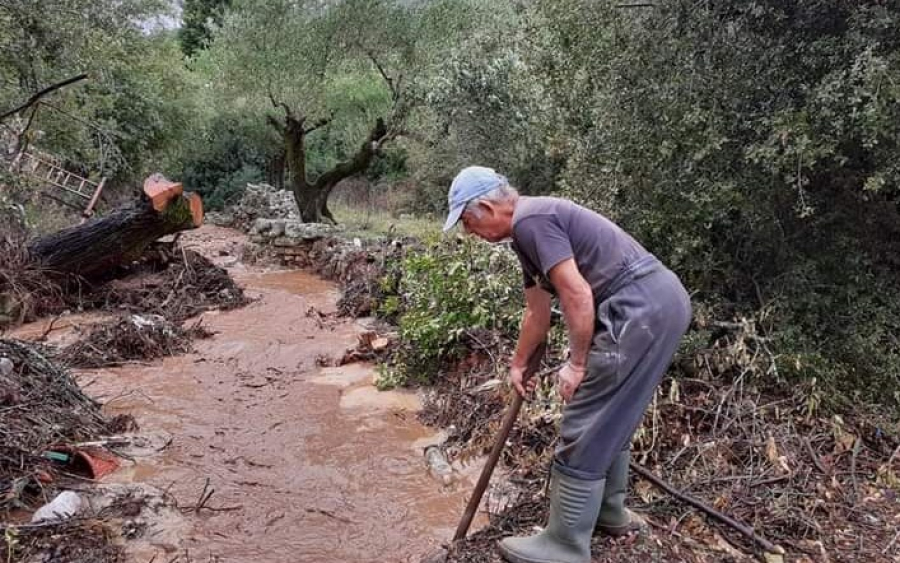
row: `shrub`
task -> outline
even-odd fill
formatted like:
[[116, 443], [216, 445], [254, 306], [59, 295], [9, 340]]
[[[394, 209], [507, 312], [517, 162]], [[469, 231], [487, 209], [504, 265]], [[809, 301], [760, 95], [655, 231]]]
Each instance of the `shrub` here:
[[517, 260], [512, 251], [502, 245], [488, 245], [467, 236], [429, 243], [424, 249], [412, 251], [398, 264], [399, 274], [393, 283], [388, 277], [382, 288], [388, 295], [381, 305], [382, 313], [395, 316], [399, 325], [400, 347], [388, 365], [382, 367], [378, 385], [384, 387], [430, 381], [443, 368], [460, 359], [478, 334], [490, 334], [491, 338], [514, 339], [517, 334], [523, 305], [521, 277]]

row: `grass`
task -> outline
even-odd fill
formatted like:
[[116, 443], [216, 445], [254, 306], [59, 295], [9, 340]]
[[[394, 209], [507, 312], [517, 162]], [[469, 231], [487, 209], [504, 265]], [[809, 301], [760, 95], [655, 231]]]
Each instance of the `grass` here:
[[358, 207], [342, 202], [334, 202], [329, 205], [338, 223], [344, 226], [348, 236], [356, 236], [360, 238], [372, 238], [380, 236], [407, 236], [417, 238], [421, 240], [441, 236], [441, 220], [431, 215], [393, 214], [386, 211], [369, 207]]

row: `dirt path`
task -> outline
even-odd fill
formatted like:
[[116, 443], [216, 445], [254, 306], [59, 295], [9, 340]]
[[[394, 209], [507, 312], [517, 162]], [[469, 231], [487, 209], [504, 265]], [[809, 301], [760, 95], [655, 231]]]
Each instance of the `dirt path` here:
[[[337, 357], [356, 343], [356, 335], [364, 329], [360, 322], [340, 320], [327, 327], [306, 314], [312, 307], [326, 313], [334, 310], [338, 294], [335, 286], [303, 272], [263, 272], [238, 265], [233, 256], [244, 237], [230, 230], [205, 227], [187, 237], [186, 243], [226, 266], [257, 302], [237, 311], [205, 313], [202, 322], [217, 334], [210, 340], [196, 342], [197, 354], [167, 359], [159, 364], [82, 372], [78, 376], [90, 392], [108, 402], [108, 411], [133, 413], [145, 434], [163, 433], [173, 440], [164, 450], [116, 474], [112, 480], [141, 482], [168, 489], [181, 506], [195, 506], [207, 479], [215, 492], [206, 505], [220, 510], [191, 515], [177, 532], [178, 544], [162, 533], [154, 549], [188, 549], [194, 561], [248, 562], [355, 562], [414, 561], [450, 537], [472, 486], [469, 479], [444, 488], [428, 475], [421, 450], [433, 434], [415, 420], [418, 397], [408, 393], [377, 393], [371, 385], [372, 367], [358, 364], [337, 368], [317, 368], [317, 356]], [[154, 553], [133, 553], [129, 560], [147, 562]], [[168, 560], [161, 552], [157, 560]]]

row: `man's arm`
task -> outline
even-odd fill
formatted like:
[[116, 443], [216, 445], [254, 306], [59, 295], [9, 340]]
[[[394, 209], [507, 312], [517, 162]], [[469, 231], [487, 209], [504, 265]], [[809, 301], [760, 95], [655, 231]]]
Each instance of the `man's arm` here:
[[510, 377], [519, 394], [525, 395], [525, 388], [522, 378], [530, 357], [540, 343], [544, 341], [549, 330], [551, 321], [551, 294], [536, 285], [525, 289], [526, 307], [524, 311], [515, 353], [512, 360]]
[[559, 297], [568, 331], [570, 354], [569, 365], [560, 372], [560, 391], [565, 401], [570, 400], [584, 375], [586, 368], [587, 358], [593, 335], [595, 324], [595, 310], [592, 289], [580, 273], [574, 260], [570, 258], [559, 263], [550, 270], [549, 277]]

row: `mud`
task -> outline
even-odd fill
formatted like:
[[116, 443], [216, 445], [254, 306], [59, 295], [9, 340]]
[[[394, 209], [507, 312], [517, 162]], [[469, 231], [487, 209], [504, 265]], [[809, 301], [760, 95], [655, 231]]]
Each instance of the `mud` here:
[[[114, 475], [112, 481], [145, 483], [167, 491], [187, 516], [179, 544], [173, 545], [170, 534], [130, 555], [129, 561], [148, 561], [153, 553], [187, 549], [196, 561], [339, 562], [415, 561], [450, 538], [472, 488], [474, 470], [445, 487], [429, 476], [422, 448], [440, 439], [416, 420], [418, 397], [405, 392], [377, 393], [372, 386], [373, 368], [360, 364], [331, 368], [317, 368], [317, 357], [339, 358], [366, 328], [365, 322], [341, 321], [322, 328], [306, 311], [334, 312], [339, 293], [335, 286], [303, 272], [267, 272], [233, 263], [229, 253], [243, 244], [243, 236], [221, 228], [205, 228], [186, 237], [188, 244], [225, 266], [255, 301], [240, 310], [203, 313], [203, 322], [216, 336], [196, 343], [197, 354], [168, 358], [156, 364], [79, 372], [80, 380], [91, 383], [87, 390], [107, 403], [109, 414], [129, 413], [135, 416], [143, 432], [167, 433], [172, 441]], [[206, 482], [215, 493], [195, 511]]]

